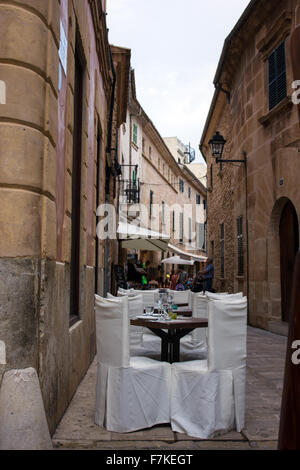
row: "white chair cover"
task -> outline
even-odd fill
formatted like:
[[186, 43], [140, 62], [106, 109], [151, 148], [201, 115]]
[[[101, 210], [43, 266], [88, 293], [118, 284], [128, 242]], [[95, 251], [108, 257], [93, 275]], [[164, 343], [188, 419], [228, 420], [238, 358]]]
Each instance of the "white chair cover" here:
[[[118, 296], [121, 297], [126, 295], [130, 297], [138, 295], [142, 295], [143, 302], [142, 309], [138, 314], [142, 314], [144, 309], [148, 306], [154, 306], [155, 302], [154, 297], [155, 299], [155, 293], [159, 293], [159, 290], [148, 290], [150, 291], [136, 290], [132, 289], [126, 293], [119, 290], [118, 291]], [[148, 345], [144, 351], [138, 350], [131, 350], [131, 354], [142, 354], [147, 351], [149, 353], [155, 352], [154, 356], [157, 356], [156, 352], [158, 352], [157, 345], [159, 344], [160, 338], [156, 337], [151, 331], [146, 328], [137, 327], [142, 335], [142, 339], [141, 343], [143, 343], [143, 339], [144, 335], [147, 335], [146, 340], [147, 343], [147, 337], [150, 336], [150, 343], [154, 342], [152, 345]], [[154, 344], [154, 349], [152, 348]]]
[[[143, 313], [143, 298], [141, 294], [134, 296], [130, 296], [124, 295], [128, 297], [128, 310], [129, 320]], [[140, 327], [132, 325], [129, 325], [130, 349], [130, 354], [135, 354], [136, 350], [142, 345], [142, 341], [143, 329]], [[108, 292], [107, 297], [109, 299], [119, 299], [124, 296], [115, 297]]]
[[224, 299], [224, 296], [226, 296], [226, 301], [230, 300], [234, 300], [243, 298], [243, 294], [242, 292], [233, 294], [223, 293], [217, 293], [205, 292], [206, 297], [212, 300], [215, 300]]
[[173, 299], [174, 304], [186, 303], [189, 304], [190, 296], [190, 290], [181, 291], [177, 291], [168, 289], [169, 292], [173, 294]]
[[[192, 316], [196, 318], [208, 318], [208, 300], [206, 296], [198, 293], [192, 293]], [[207, 328], [202, 328], [200, 329], [195, 329], [192, 333], [192, 343], [197, 346], [203, 348], [207, 348]]]
[[247, 351], [247, 298], [244, 297], [240, 299], [227, 301], [223, 300], [209, 302], [208, 354], [208, 367], [210, 371], [219, 370], [231, 370], [233, 375], [233, 379], [235, 410], [236, 426], [239, 433], [244, 427], [245, 405], [246, 363]]
[[[205, 359], [207, 355], [207, 328], [197, 328], [187, 335], [181, 339], [180, 344], [180, 352], [181, 360], [187, 361], [191, 360], [200, 359]], [[191, 300], [192, 316], [196, 318], [208, 318], [208, 314], [207, 307], [209, 302], [205, 295], [199, 293], [195, 293], [191, 292]]]
[[129, 326], [128, 307], [128, 297], [105, 299], [96, 295], [95, 302], [97, 349], [97, 358], [98, 362], [97, 373], [96, 403], [95, 420], [96, 424], [114, 432], [129, 432], [150, 427], [154, 425], [170, 422], [171, 368], [170, 364], [143, 357], [136, 357], [130, 358], [128, 330]]
[[191, 436], [205, 439], [211, 437], [214, 433], [223, 432], [233, 429], [235, 423], [237, 431], [241, 431], [244, 425], [245, 403], [246, 334], [247, 326], [247, 299], [243, 298], [235, 301], [211, 300], [208, 304], [208, 316], [209, 320], [208, 335], [208, 361], [192, 361], [172, 364], [172, 387], [171, 410], [171, 423], [173, 431], [185, 433]]

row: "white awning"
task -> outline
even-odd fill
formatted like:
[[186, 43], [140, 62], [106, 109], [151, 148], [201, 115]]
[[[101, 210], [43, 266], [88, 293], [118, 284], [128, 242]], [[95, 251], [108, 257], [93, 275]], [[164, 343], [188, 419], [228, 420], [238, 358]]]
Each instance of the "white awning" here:
[[194, 265], [195, 261], [193, 260], [188, 260], [180, 258], [180, 256], [172, 256], [174, 257], [167, 258], [162, 261], [162, 263], [166, 264], [183, 265]]
[[164, 240], [169, 241], [170, 238], [169, 235], [154, 231], [148, 229], [137, 225], [124, 222], [120, 222], [118, 228], [117, 232], [119, 235], [119, 239], [126, 239], [131, 238], [129, 239], [147, 238]]
[[121, 241], [122, 239], [122, 247], [128, 249], [132, 249], [148, 251], [168, 251], [168, 244], [170, 239], [169, 235], [150, 230], [146, 228], [133, 224], [128, 223], [121, 221], [119, 224], [117, 232]]
[[196, 255], [190, 252], [188, 252], [181, 250], [175, 246], [169, 243], [168, 246], [168, 250], [179, 255], [187, 257], [195, 261], [201, 262], [205, 262], [207, 259], [207, 257], [203, 256]]

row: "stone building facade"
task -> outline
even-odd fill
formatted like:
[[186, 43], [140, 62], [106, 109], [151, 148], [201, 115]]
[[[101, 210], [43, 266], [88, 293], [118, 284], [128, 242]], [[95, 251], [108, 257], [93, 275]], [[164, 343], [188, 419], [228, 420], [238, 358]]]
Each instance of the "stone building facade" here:
[[38, 372], [50, 432], [55, 429], [95, 354], [94, 292], [103, 293], [106, 268], [111, 259], [112, 246], [96, 239], [96, 207], [106, 200], [114, 202], [116, 197], [113, 191], [117, 163], [112, 151], [116, 134], [112, 129], [122, 121], [122, 104], [118, 98], [118, 88], [123, 86], [120, 80], [127, 80], [128, 70], [118, 75], [113, 64], [107, 33], [105, 14], [105, 2], [90, 0], [24, 0], [17, 2], [0, 3], [0, 79], [5, 85], [5, 102], [0, 104], [0, 294], [0, 339], [6, 350], [6, 369], [35, 368]]
[[[142, 226], [170, 237], [170, 246], [167, 252], [154, 251], [142, 252], [138, 254], [141, 260], [145, 262], [149, 260], [152, 266], [156, 268], [156, 276], [161, 278], [161, 273], [165, 274], [171, 270], [171, 265], [162, 266], [162, 260], [175, 254], [187, 255], [191, 254], [204, 258], [206, 251], [204, 226], [206, 221], [206, 188], [189, 169], [189, 165], [179, 164], [173, 153], [159, 133], [154, 124], [144, 110], [137, 99], [133, 69], [130, 76], [130, 85], [127, 118], [120, 131], [120, 149], [119, 160], [122, 166], [121, 186], [132, 187], [134, 179], [138, 190], [138, 195], [135, 206], [137, 217]], [[125, 203], [128, 198], [121, 189], [121, 201]], [[126, 257], [126, 251], [121, 257], [125, 263]], [[133, 205], [132, 199], [129, 204], [130, 210]]]
[[[252, 0], [237, 24], [225, 42], [214, 81], [216, 89], [201, 140], [200, 147], [208, 166], [208, 210], [209, 252], [214, 258], [216, 270], [215, 287], [223, 291], [242, 291], [249, 297], [249, 320], [252, 325], [275, 331], [285, 332], [287, 328], [291, 279], [295, 254], [299, 246], [300, 195], [299, 190], [300, 161], [299, 156], [300, 140], [299, 117], [297, 107], [292, 101], [293, 83], [297, 78], [292, 60], [293, 54], [297, 57], [293, 48], [292, 41], [300, 21], [300, 4], [295, 0], [270, 2], [262, 0]], [[218, 130], [226, 141], [222, 160], [243, 160], [246, 155], [246, 163], [223, 163], [221, 167], [212, 156], [209, 143]]]

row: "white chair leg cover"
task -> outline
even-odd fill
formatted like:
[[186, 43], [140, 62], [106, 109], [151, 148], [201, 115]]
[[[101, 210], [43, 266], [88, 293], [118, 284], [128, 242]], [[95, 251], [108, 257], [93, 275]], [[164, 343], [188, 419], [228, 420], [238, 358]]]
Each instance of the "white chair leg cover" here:
[[107, 393], [108, 371], [109, 367], [104, 364], [98, 363], [97, 368], [96, 396], [95, 413], [95, 423], [101, 427], [105, 427], [106, 423], [105, 421], [106, 417], [106, 399]]
[[[158, 424], [169, 423], [170, 421], [171, 371], [169, 363], [159, 363], [148, 358], [142, 357], [135, 357], [130, 359], [130, 366], [127, 368], [106, 367], [101, 365], [98, 368], [98, 376], [99, 382], [103, 379], [103, 383], [97, 385], [97, 396], [95, 422], [101, 426], [105, 426], [106, 429], [113, 432], [130, 432], [151, 427]], [[105, 403], [102, 402], [105, 396]], [[101, 391], [101, 386], [105, 389]]]
[[234, 413], [232, 387], [232, 376], [231, 371], [224, 371], [208, 372], [206, 361], [189, 361], [191, 362], [178, 363], [172, 364], [172, 387], [171, 410], [171, 427], [174, 432], [184, 433], [190, 436], [202, 439], [206, 439], [212, 436], [215, 432], [220, 431], [226, 432], [234, 427]]
[[236, 428], [238, 432], [241, 432], [245, 425], [245, 406], [246, 384], [246, 366], [241, 367], [233, 370], [233, 386], [234, 392], [235, 408]]

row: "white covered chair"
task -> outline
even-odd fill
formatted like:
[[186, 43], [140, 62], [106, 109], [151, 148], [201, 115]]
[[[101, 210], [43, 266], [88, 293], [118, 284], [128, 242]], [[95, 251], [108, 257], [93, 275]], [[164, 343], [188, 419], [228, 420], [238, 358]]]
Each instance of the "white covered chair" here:
[[[206, 358], [207, 354], [207, 328], [197, 328], [189, 334], [182, 338], [180, 345], [180, 352], [181, 360], [189, 360], [202, 359]], [[208, 306], [209, 300], [204, 294], [191, 292], [191, 300], [192, 316], [195, 318], [208, 318]]]
[[155, 303], [155, 293], [157, 293], [160, 291], [156, 290], [147, 290], [141, 291], [135, 290], [134, 293], [137, 294], [137, 293], [142, 294], [143, 300], [143, 305], [145, 309], [147, 306], [151, 306], [153, 307]]
[[[130, 350], [130, 354], [134, 355], [140, 352], [140, 349], [142, 345], [143, 333], [143, 329], [140, 327], [132, 325], [129, 325]], [[129, 320], [143, 313], [143, 298], [141, 294], [132, 296], [128, 296], [128, 312]], [[124, 297], [122, 293], [118, 298], [108, 293], [107, 296], [108, 299], [120, 299], [120, 297]]]
[[238, 433], [244, 428], [245, 402], [246, 352], [247, 320], [247, 298], [233, 300], [210, 300], [208, 304], [208, 361], [190, 361], [172, 364], [171, 426], [173, 431], [184, 433], [194, 437], [206, 439], [217, 433], [226, 432], [236, 427]]
[[190, 296], [191, 292], [190, 290], [180, 291], [172, 290], [168, 289], [169, 292], [173, 294], [173, 300], [174, 304], [180, 304], [184, 303], [189, 304], [190, 300]]
[[226, 296], [226, 300], [230, 300], [241, 299], [243, 298], [243, 293], [241, 292], [233, 294], [223, 293], [217, 293], [205, 292], [205, 294], [208, 299], [215, 300], [224, 299], [224, 296]]
[[129, 432], [151, 427], [155, 425], [170, 422], [171, 368], [170, 364], [143, 357], [130, 357], [129, 346], [129, 332], [128, 297], [105, 299], [95, 294], [96, 335], [97, 339], [97, 377], [95, 423], [100, 426], [114, 432]]

